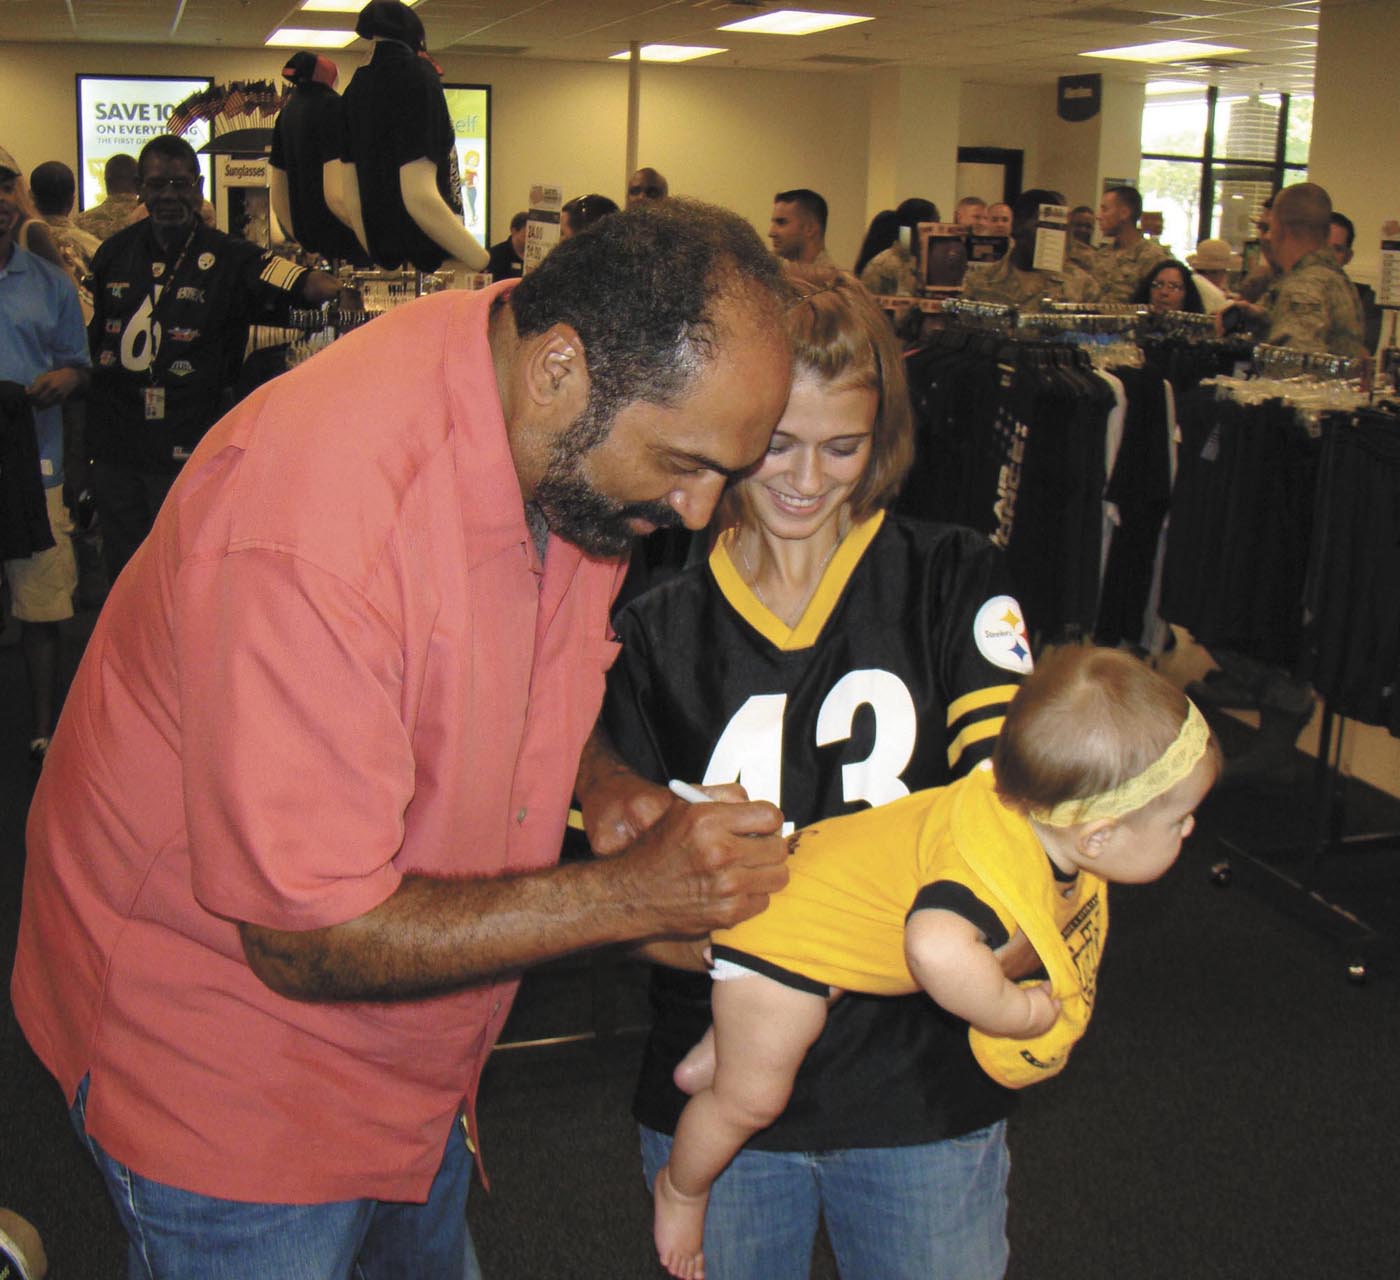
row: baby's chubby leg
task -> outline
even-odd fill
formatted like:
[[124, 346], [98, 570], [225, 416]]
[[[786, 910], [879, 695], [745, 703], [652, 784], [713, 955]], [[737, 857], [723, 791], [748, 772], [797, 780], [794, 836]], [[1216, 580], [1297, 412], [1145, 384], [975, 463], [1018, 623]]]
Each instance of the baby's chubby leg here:
[[654, 1234], [659, 1256], [671, 1274], [690, 1280], [702, 1280], [704, 1211], [711, 1185], [751, 1136], [774, 1121], [786, 1106], [799, 1065], [826, 1022], [827, 1001], [822, 997], [791, 988], [758, 974], [716, 983], [712, 991], [714, 1083], [697, 1091], [686, 1105], [678, 1124], [668, 1166], [658, 1175], [655, 1196]]
[[714, 1043], [714, 1031], [712, 1026], [687, 1053], [673, 1071], [673, 1080], [677, 1088], [689, 1096], [713, 1085], [716, 1059]]

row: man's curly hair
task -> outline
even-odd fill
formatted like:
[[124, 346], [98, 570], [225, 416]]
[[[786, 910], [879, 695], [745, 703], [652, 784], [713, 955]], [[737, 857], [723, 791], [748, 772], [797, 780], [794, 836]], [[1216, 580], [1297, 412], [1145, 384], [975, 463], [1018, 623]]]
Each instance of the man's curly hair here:
[[590, 384], [590, 404], [608, 406], [607, 419], [636, 400], [674, 406], [715, 353], [714, 313], [721, 299], [743, 292], [772, 298], [774, 328], [782, 328], [781, 310], [789, 291], [780, 263], [767, 250], [749, 223], [734, 213], [695, 201], [670, 197], [610, 215], [558, 245], [508, 296], [519, 336], [534, 336], [561, 322], [572, 327], [582, 342]]

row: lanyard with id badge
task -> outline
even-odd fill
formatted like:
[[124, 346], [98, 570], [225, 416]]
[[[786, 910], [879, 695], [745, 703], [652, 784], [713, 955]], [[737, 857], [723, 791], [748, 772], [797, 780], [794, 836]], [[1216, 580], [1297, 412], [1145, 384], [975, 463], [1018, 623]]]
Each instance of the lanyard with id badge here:
[[159, 319], [167, 301], [177, 293], [177, 278], [195, 237], [196, 229], [192, 228], [153, 305], [150, 320], [151, 359], [147, 369], [148, 383], [144, 391], [144, 418], [149, 422], [165, 420], [165, 387], [160, 384], [158, 368], [160, 349], [163, 345], [163, 329], [159, 324]]

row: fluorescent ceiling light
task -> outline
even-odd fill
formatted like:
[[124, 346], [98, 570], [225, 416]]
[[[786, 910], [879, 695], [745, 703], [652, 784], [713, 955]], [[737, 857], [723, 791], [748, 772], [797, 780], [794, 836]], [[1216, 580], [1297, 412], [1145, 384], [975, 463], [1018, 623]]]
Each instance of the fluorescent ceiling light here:
[[[699, 46], [686, 46], [663, 44], [651, 44], [641, 46], [639, 56], [642, 61], [671, 63], [687, 61], [729, 51], [723, 48]], [[623, 51], [610, 56], [610, 60], [630, 60], [630, 51]]]
[[1187, 41], [1164, 41], [1140, 45], [1082, 52], [1077, 56], [1154, 63], [1161, 63], [1179, 61], [1195, 58], [1206, 58], [1246, 52], [1246, 49]]
[[328, 48], [344, 48], [357, 38], [355, 31], [344, 31], [289, 27], [276, 29], [266, 40], [264, 45], [279, 47]]
[[[310, 12], [335, 13], [353, 13], [358, 14], [365, 6], [366, 0], [302, 0], [300, 7], [303, 11]], [[403, 0], [410, 7], [414, 7], [420, 0]]]
[[760, 34], [789, 35], [805, 35], [873, 20], [871, 16], [792, 10], [778, 10], [721, 26], [718, 30]]

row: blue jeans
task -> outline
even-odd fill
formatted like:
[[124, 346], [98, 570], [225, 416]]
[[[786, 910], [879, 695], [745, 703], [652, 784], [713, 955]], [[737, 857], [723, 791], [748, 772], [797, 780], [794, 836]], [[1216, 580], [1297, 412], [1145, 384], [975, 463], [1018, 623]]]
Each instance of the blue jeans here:
[[467, 1228], [464, 1205], [473, 1167], [460, 1126], [454, 1124], [426, 1205], [365, 1199], [305, 1205], [239, 1202], [200, 1195], [142, 1177], [110, 1157], [86, 1132], [85, 1111], [88, 1082], [83, 1079], [70, 1112], [71, 1122], [99, 1167], [128, 1238], [128, 1280], [481, 1280]]
[[[917, 1146], [801, 1153], [742, 1150], [711, 1189], [703, 1244], [706, 1280], [807, 1280], [819, 1214], [824, 1217], [842, 1280], [1001, 1280], [1007, 1264], [1006, 1194], [1009, 1160], [1003, 1121], [967, 1136]], [[669, 1156], [671, 1137], [643, 1127], [640, 1131], [644, 1172], [649, 1187]]]

